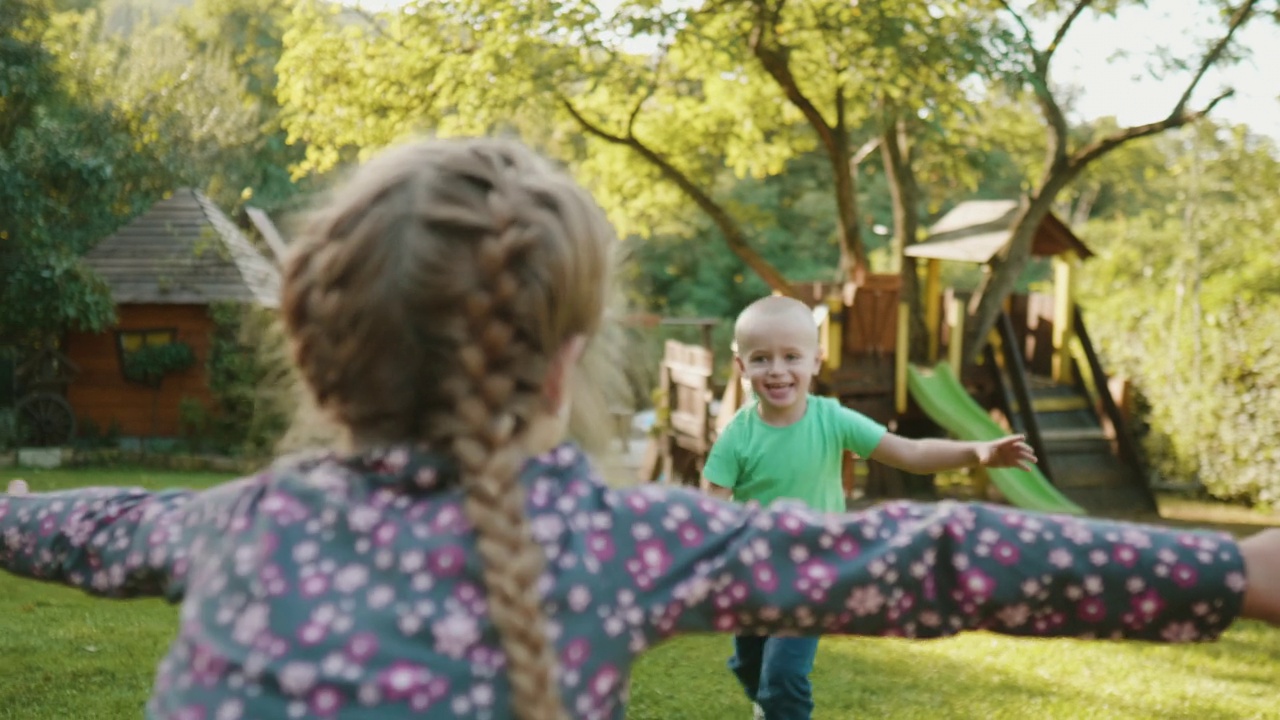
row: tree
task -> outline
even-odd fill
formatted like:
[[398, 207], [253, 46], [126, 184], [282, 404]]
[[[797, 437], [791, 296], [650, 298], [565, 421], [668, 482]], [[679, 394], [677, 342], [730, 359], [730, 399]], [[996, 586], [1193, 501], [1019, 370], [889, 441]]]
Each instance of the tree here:
[[[704, 210], [722, 232], [726, 245], [774, 288], [785, 288], [788, 281], [753, 249], [737, 217], [709, 192], [731, 151], [745, 147], [735, 129], [738, 118], [702, 103], [707, 97], [737, 90], [735, 82], [707, 78], [693, 47], [668, 48], [650, 58], [618, 48], [614, 30], [629, 38], [660, 27], [641, 18], [605, 18], [587, 4], [464, 2], [413, 3], [397, 12], [371, 16], [317, 3], [302, 3], [295, 9], [280, 66], [280, 95], [291, 140], [308, 143], [308, 155], [299, 172], [323, 171], [411, 133], [429, 130], [441, 135], [514, 131], [563, 157], [588, 160], [578, 168], [624, 233], [641, 225], [634, 218], [671, 216], [673, 208], [689, 202]], [[776, 153], [751, 158], [752, 165], [781, 163]], [[660, 149], [639, 138], [646, 132], [670, 142]], [[641, 117], [640, 104], [654, 109]]]
[[133, 189], [151, 201], [178, 186], [199, 187], [223, 208], [232, 209], [251, 196], [259, 206], [276, 207], [297, 192], [286, 169], [298, 150], [287, 147], [278, 123], [270, 70], [279, 51], [271, 46], [271, 32], [282, 33], [271, 21], [281, 10], [264, 10], [251, 20], [235, 0], [201, 0], [189, 8], [173, 8], [159, 1], [155, 15], [140, 11], [131, 3], [110, 3], [78, 13], [63, 13], [57, 18], [47, 41], [59, 59], [59, 69], [73, 93], [123, 122], [132, 138], [136, 155], [147, 162], [147, 172], [132, 177]]
[[857, 166], [878, 143], [888, 106], [903, 108], [902, 114], [930, 107], [947, 119], [963, 96], [959, 83], [984, 61], [980, 40], [991, 15], [962, 5], [948, 9], [904, 1], [863, 6], [823, 1], [737, 0], [675, 10], [647, 0], [624, 3], [607, 16], [590, 4], [458, 0], [411, 4], [394, 13], [373, 16], [306, 4], [296, 10], [280, 67], [282, 99], [291, 136], [312, 145], [306, 169], [326, 169], [351, 156], [346, 147], [378, 147], [411, 131], [429, 129], [444, 134], [516, 127], [571, 157], [624, 232], [640, 231], [689, 206], [697, 207], [713, 221], [727, 246], [773, 289], [789, 291], [788, 278], [762, 256], [743, 223], [743, 208], [714, 193], [725, 166], [741, 177], [762, 177], [782, 172], [788, 160], [817, 149], [826, 157], [837, 219], [836, 234], [846, 276], [866, 271], [867, 255], [857, 197]]
[[1098, 254], [1081, 281], [1082, 301], [1089, 306], [1090, 330], [1107, 356], [1107, 365], [1135, 380], [1148, 426], [1146, 445], [1154, 466], [1169, 478], [1200, 479], [1213, 494], [1223, 498], [1280, 505], [1275, 453], [1269, 449], [1280, 422], [1274, 399], [1280, 390], [1280, 366], [1272, 361], [1280, 282], [1273, 268], [1280, 244], [1272, 230], [1280, 220], [1280, 204], [1272, 190], [1280, 180], [1280, 165], [1274, 144], [1249, 134], [1245, 129], [1205, 122], [1159, 138], [1140, 141], [1100, 161], [1088, 173], [1120, 177], [1133, 164], [1122, 155], [1131, 151], [1156, 161], [1161, 170], [1138, 181], [1104, 189], [1119, 211], [1094, 220], [1088, 227]]
[[254, 0], [195, 0], [191, 7], [179, 12], [175, 28], [186, 40], [196, 59], [206, 58], [213, 62], [226, 61], [243, 80], [243, 101], [257, 108], [256, 129], [238, 160], [242, 164], [236, 171], [240, 185], [246, 189], [254, 204], [268, 210], [284, 206], [301, 190], [290, 175], [289, 168], [302, 160], [305, 153], [305, 145], [290, 145], [280, 121], [280, 108], [276, 94], [278, 82], [276, 66], [283, 51], [283, 37], [289, 16], [289, 6], [284, 3], [263, 4]]
[[113, 309], [105, 286], [78, 258], [97, 233], [113, 227], [120, 199], [113, 177], [115, 155], [121, 151], [121, 136], [113, 120], [75, 102], [63, 89], [52, 56], [42, 41], [49, 26], [49, 6], [39, 0], [13, 0], [0, 5], [0, 129], [0, 206], [6, 209], [0, 220], [0, 307], [0, 344], [42, 342], [66, 328], [96, 330], [113, 320]]
[[[1081, 14], [1099, 4], [1098, 12], [1114, 11], [1115, 3], [1096, 3], [1092, 0], [1076, 0], [1067, 8], [1047, 44], [1039, 45], [1026, 18], [1006, 0], [1000, 0], [1007, 14], [1021, 31], [1021, 38], [1004, 50], [1007, 58], [1017, 66], [1016, 76], [1035, 95], [1045, 124], [1045, 157], [1043, 172], [1024, 197], [1012, 229], [1010, 242], [993, 263], [993, 269], [975, 295], [966, 334], [966, 357], [974, 358], [999, 316], [1003, 303], [1029, 261], [1035, 231], [1061, 193], [1094, 162], [1127, 143], [1191, 123], [1204, 116], [1232, 92], [1227, 89], [1198, 108], [1191, 107], [1191, 99], [1207, 70], [1231, 57], [1228, 51], [1236, 32], [1251, 18], [1258, 0], [1242, 0], [1237, 6], [1224, 8], [1225, 28], [1197, 60], [1188, 64], [1193, 72], [1176, 104], [1164, 118], [1150, 123], [1115, 129], [1074, 147], [1059, 93], [1051, 85], [1050, 68], [1054, 55]], [[1062, 9], [1056, 0], [1032, 6], [1033, 12], [1050, 13]]]

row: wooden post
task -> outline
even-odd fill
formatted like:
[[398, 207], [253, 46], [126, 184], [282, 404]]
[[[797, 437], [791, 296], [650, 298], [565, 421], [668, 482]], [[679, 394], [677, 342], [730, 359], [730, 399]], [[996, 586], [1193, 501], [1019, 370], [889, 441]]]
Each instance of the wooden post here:
[[996, 328], [1001, 338], [1001, 344], [1005, 360], [1005, 370], [1011, 384], [1018, 407], [1018, 414], [1022, 419], [1027, 440], [1038, 457], [1038, 465], [1042, 473], [1052, 482], [1053, 478], [1045, 445], [1031, 395], [1023, 357], [1018, 345], [1012, 322], [1008, 313], [1004, 312], [1000, 316]]
[[1077, 259], [1074, 252], [1066, 252], [1054, 258], [1054, 278], [1055, 301], [1053, 327], [1053, 346], [1052, 377], [1057, 382], [1067, 384], [1073, 383], [1070, 346], [1074, 335], [1074, 269]]
[[928, 333], [928, 359], [931, 364], [936, 362], [939, 354], [939, 345], [941, 302], [941, 261], [936, 258], [932, 258], [928, 261], [925, 289], [925, 316]]
[[906, 413], [907, 406], [907, 370], [909, 358], [909, 303], [900, 300], [897, 311], [897, 330], [895, 364], [895, 409], [898, 414]]
[[842, 331], [845, 306], [839, 295], [829, 297], [826, 301], [828, 309], [826, 325], [826, 367], [833, 371], [840, 369], [842, 359], [843, 335]]
[[948, 323], [950, 327], [950, 340], [948, 348], [948, 359], [958, 378], [962, 376], [963, 341], [965, 329], [966, 311], [964, 301], [954, 297], [948, 309]]

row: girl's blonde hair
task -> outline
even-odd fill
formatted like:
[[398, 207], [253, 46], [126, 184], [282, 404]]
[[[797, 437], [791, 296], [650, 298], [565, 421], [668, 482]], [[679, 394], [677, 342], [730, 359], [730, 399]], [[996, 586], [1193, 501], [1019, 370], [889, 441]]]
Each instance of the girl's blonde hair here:
[[513, 692], [513, 711], [524, 720], [563, 718], [554, 652], [537, 590], [546, 557], [529, 535], [518, 474], [526, 458], [519, 439], [547, 409], [542, 387], [552, 358], [576, 335], [593, 336], [600, 330], [610, 285], [613, 230], [591, 197], [567, 176], [515, 141], [471, 139], [423, 141], [390, 149], [369, 162], [307, 221], [285, 269], [283, 310], [298, 367], [316, 399], [363, 447], [422, 441], [451, 456], [461, 468], [467, 514], [477, 533], [492, 619], [501, 636]]

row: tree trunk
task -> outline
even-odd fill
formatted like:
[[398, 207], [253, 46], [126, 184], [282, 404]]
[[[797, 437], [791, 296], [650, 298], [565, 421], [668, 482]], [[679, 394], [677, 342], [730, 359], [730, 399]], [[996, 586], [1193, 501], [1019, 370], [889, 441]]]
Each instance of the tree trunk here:
[[1063, 162], [1050, 165], [1039, 185], [1040, 189], [1034, 194], [1024, 199], [1013, 225], [1010, 242], [992, 263], [991, 271], [984, 278], [970, 304], [970, 318], [966, 330], [963, 356], [965, 365], [974, 362], [982, 349], [1002, 310], [1005, 299], [1013, 292], [1031, 257], [1033, 242], [1040, 225], [1049, 213], [1056, 197], [1079, 173], [1083, 166]]
[[1069, 223], [1070, 227], [1078, 227], [1086, 223], [1091, 216], [1093, 207], [1097, 200], [1100, 194], [1100, 186], [1094, 185], [1082, 191], [1071, 209]]
[[918, 214], [920, 193], [912, 164], [912, 150], [906, 120], [900, 118], [885, 129], [880, 145], [882, 158], [887, 176], [891, 198], [894, 228], [893, 253], [898, 262], [901, 276], [901, 297], [909, 303], [909, 343], [911, 348], [910, 359], [918, 362], [926, 360], [929, 340], [915, 259], [905, 255], [905, 249], [916, 242], [919, 236]]
[[841, 270], [845, 277], [854, 282], [860, 281], [867, 271], [868, 265], [860, 231], [856, 194], [857, 188], [852, 164], [848, 138], [843, 132], [838, 132], [834, 140], [834, 146], [829, 153], [835, 180], [835, 196], [838, 214], [838, 234], [841, 251]]

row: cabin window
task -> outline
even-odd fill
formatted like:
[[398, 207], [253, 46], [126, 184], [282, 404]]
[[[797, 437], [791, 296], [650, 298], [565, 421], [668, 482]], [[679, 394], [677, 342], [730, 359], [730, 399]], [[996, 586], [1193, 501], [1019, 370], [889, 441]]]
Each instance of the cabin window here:
[[120, 330], [116, 332], [117, 347], [123, 376], [129, 381], [150, 384], [152, 381], [136, 372], [130, 372], [131, 363], [127, 359], [132, 355], [143, 348], [160, 347], [172, 344], [176, 341], [176, 329], [162, 329]]

